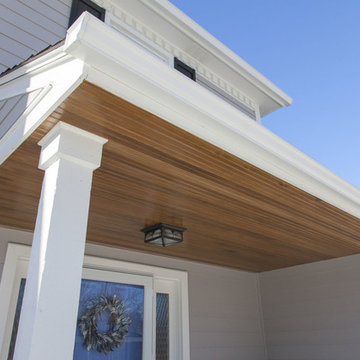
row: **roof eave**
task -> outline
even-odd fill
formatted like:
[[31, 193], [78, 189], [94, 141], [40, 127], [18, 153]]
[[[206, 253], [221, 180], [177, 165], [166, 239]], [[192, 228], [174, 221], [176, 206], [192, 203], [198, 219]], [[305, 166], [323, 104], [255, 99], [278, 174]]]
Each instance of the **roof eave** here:
[[153, 9], [167, 21], [194, 40], [198, 45], [207, 50], [213, 55], [220, 59], [222, 62], [248, 80], [248, 82], [257, 88], [261, 92], [270, 98], [265, 102], [258, 99], [253, 99], [258, 101], [262, 115], [264, 116], [282, 107], [292, 105], [293, 99], [244, 60], [227, 47], [167, 0], [141, 0], [145, 5]]
[[[262, 126], [252, 120], [224, 101], [154, 57], [110, 27], [88, 14], [83, 14], [69, 30], [63, 47], [54, 54], [54, 58], [61, 55], [69, 59], [67, 64], [71, 67], [71, 61], [78, 66], [76, 72], [64, 83], [68, 70], [58, 58], [52, 64], [53, 72], [49, 73], [51, 52], [46, 55], [47, 66], [42, 66], [39, 58], [33, 71], [28, 70], [25, 74], [16, 76], [24, 71], [20, 68], [10, 74], [14, 81], [7, 77], [7, 83], [0, 86], [0, 95], [6, 93], [6, 88], [31, 81], [36, 82], [39, 75], [51, 82], [58, 82], [57, 96], [50, 102], [46, 100], [41, 103], [42, 113], [37, 108], [39, 120], [34, 118], [35, 114], [31, 114], [33, 123], [21, 140], [16, 140], [16, 147], [44, 120], [46, 115], [52, 112], [61, 101], [85, 79], [187, 131], [303, 190], [355, 216], [360, 218], [360, 191]], [[0, 154], [2, 162], [10, 153], [4, 153], [4, 140], [0, 139]], [[18, 137], [22, 125], [16, 124], [9, 134], [10, 139], [15, 133]], [[14, 141], [7, 151], [15, 151]]]

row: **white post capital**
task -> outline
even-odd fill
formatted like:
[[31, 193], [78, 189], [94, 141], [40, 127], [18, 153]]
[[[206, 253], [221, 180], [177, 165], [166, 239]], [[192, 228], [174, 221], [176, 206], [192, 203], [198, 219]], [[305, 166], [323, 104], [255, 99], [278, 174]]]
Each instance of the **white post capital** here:
[[38, 144], [42, 147], [39, 164], [40, 169], [45, 170], [59, 159], [65, 159], [74, 162], [81, 166], [94, 170], [100, 167], [101, 162], [102, 150], [103, 146], [108, 140], [68, 124], [60, 121], [54, 127]]
[[73, 354], [84, 251], [93, 171], [100, 166], [103, 145], [107, 140], [70, 125], [60, 122], [38, 143], [42, 146], [39, 166], [45, 173], [35, 228], [22, 308], [14, 356], [14, 360], [72, 360]]

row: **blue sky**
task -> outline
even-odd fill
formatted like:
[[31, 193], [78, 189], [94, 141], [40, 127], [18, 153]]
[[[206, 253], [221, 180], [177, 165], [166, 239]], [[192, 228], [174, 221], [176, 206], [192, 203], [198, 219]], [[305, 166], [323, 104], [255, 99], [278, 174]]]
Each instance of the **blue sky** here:
[[276, 111], [263, 119], [263, 125], [289, 142], [351, 183], [360, 188], [360, 117], [358, 110], [360, 103], [360, 1], [356, 0], [224, 0], [220, 1], [208, 0], [169, 0], [175, 5], [293, 98], [294, 102], [290, 107]]

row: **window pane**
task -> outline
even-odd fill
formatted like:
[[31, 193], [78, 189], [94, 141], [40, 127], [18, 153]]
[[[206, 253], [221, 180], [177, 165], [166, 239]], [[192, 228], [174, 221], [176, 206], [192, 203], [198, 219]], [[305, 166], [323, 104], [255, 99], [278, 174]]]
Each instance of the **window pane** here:
[[[144, 287], [142, 286], [82, 279], [78, 316], [78, 324], [76, 332], [74, 355], [74, 359], [79, 360], [100, 360], [109, 359], [138, 360], [142, 360], [143, 326], [144, 302]], [[93, 331], [88, 344], [84, 343], [84, 335], [87, 330], [91, 330], [87, 324], [94, 324], [93, 318], [96, 323], [96, 331]], [[119, 302], [114, 309], [114, 295], [116, 300], [122, 301], [122, 307]], [[119, 338], [121, 342], [124, 335], [124, 341], [119, 344]], [[125, 336], [121, 331], [125, 330]], [[115, 318], [111, 316], [115, 313]]]
[[9, 350], [8, 356], [8, 360], [12, 360], [13, 358], [15, 346], [16, 339], [18, 328], [22, 304], [26, 280], [22, 278], [20, 284], [19, 292], [17, 302], [15, 314], [14, 319], [12, 332]]
[[156, 360], [169, 360], [169, 295], [167, 294], [157, 293], [156, 296]]

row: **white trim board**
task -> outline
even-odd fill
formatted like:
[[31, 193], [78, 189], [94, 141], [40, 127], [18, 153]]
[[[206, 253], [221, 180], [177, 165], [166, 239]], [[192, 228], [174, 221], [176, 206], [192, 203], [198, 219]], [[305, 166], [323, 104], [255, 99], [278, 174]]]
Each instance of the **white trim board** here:
[[13, 146], [0, 142], [0, 163], [44, 120], [47, 114], [64, 99], [85, 79], [102, 88], [136, 105], [246, 161], [287, 182], [355, 216], [360, 218], [360, 190], [350, 184], [265, 128], [252, 120], [231, 105], [181, 74], [137, 45], [131, 40], [85, 12], [69, 30], [64, 46], [54, 51], [54, 63], [50, 59], [50, 53], [46, 54], [44, 71], [38, 58], [33, 70], [28, 63], [25, 76], [24, 69], [20, 68], [0, 79], [0, 99], [14, 83], [23, 88], [24, 84], [43, 75], [54, 84], [61, 79], [68, 76], [69, 68], [62, 67], [57, 63], [60, 50], [70, 59], [67, 64], [75, 69], [74, 76], [68, 77], [68, 83], [59, 88], [55, 101], [50, 102], [51, 107], [46, 110], [47, 102], [39, 102], [45, 106], [40, 113], [34, 113], [38, 106], [28, 116], [26, 121], [31, 120], [33, 125], [24, 136], [12, 129], [9, 135], [9, 141]]

